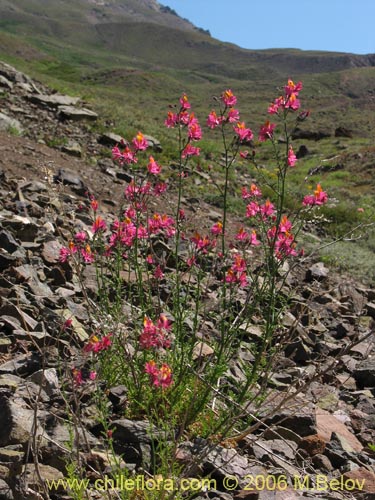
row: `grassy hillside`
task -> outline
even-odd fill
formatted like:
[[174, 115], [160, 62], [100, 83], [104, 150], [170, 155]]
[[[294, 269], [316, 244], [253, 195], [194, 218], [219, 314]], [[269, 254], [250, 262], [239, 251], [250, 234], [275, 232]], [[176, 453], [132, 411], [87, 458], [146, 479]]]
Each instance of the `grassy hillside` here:
[[[158, 9], [157, 2], [121, 0], [111, 2], [106, 8], [87, 0], [0, 0], [0, 59], [8, 62], [59, 91], [82, 96], [98, 111], [102, 119], [97, 126], [97, 130], [105, 130], [105, 120], [112, 120], [114, 131], [129, 137], [140, 129], [157, 136], [165, 146], [161, 159], [164, 163], [171, 159], [173, 148], [169, 133], [162, 125], [167, 106], [175, 102], [182, 91], [187, 92], [202, 122], [210, 109], [213, 95], [219, 95], [224, 88], [232, 88], [238, 97], [243, 117], [255, 132], [266, 117], [267, 104], [288, 77], [304, 81], [303, 102], [311, 111], [311, 117], [304, 127], [311, 131], [328, 133], [330, 137], [319, 142], [302, 140], [296, 141], [296, 150], [302, 143], [308, 147], [309, 155], [299, 162], [299, 168], [293, 172], [291, 190], [296, 196], [310, 184], [321, 180], [335, 201], [327, 211], [327, 234], [331, 237], [339, 236], [362, 220], [357, 208], [364, 206], [367, 219], [373, 222], [375, 209], [374, 190], [375, 152], [373, 142], [375, 123], [375, 55], [361, 56], [350, 54], [289, 50], [249, 51], [214, 39], [169, 12]], [[355, 269], [357, 273], [375, 278], [373, 256], [375, 237], [366, 231], [356, 248], [364, 254], [356, 255], [350, 240], [328, 249], [326, 259], [345, 269]], [[213, 202], [216, 195], [205, 185], [192, 185], [192, 193]], [[203, 146], [214, 157], [220, 157], [220, 149], [212, 139], [204, 139]], [[340, 162], [344, 166], [336, 171], [323, 170], [312, 176], [308, 175], [310, 170], [323, 165], [335, 165]], [[352, 138], [334, 137], [337, 127], [351, 129]], [[239, 161], [235, 175], [240, 183], [247, 166]], [[268, 158], [265, 148], [263, 160], [266, 165]]]

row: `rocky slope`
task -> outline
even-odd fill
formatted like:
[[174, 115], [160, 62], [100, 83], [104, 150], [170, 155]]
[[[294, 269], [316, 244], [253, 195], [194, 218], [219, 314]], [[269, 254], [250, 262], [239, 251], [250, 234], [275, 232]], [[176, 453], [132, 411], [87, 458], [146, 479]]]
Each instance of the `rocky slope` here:
[[[10, 499], [73, 498], [63, 487], [56, 492], [46, 490], [44, 480], [67, 477], [66, 466], [73, 451], [80, 459], [82, 476], [92, 481], [111, 471], [111, 461], [105, 450], [100, 427], [95, 419], [95, 404], [87, 393], [80, 401], [83, 426], [72, 441], [69, 435], [70, 405], [77, 404], [73, 393], [62, 389], [70, 369], [79, 358], [83, 341], [88, 337], [91, 326], [81, 289], [69, 264], [58, 261], [63, 239], [77, 222], [83, 230], [90, 224], [85, 213], [76, 213], [76, 207], [87, 200], [87, 192], [98, 194], [108, 215], [115, 210], [129, 177], [107, 158], [93, 165], [89, 158], [116, 141], [116, 137], [92, 134], [89, 123], [96, 116], [76, 99], [57, 95], [7, 65], [0, 64], [0, 85], [7, 90], [1, 100], [0, 131], [0, 316], [0, 498]], [[278, 394], [265, 402], [257, 416], [264, 422], [256, 431], [214, 444], [199, 438], [181, 443], [177, 451], [179, 461], [189, 467], [200, 456], [200, 467], [194, 471], [195, 478], [209, 473], [216, 482], [216, 489], [195, 494], [197, 499], [293, 500], [297, 498], [354, 499], [372, 500], [375, 496], [375, 457], [367, 443], [375, 443], [375, 380], [374, 343], [375, 291], [333, 274], [320, 263], [306, 262], [291, 275], [288, 286], [295, 289], [295, 299], [283, 322], [283, 333], [297, 332], [278, 361], [269, 384]], [[159, 435], [157, 429], [150, 430], [147, 422], [124, 419], [124, 388], [118, 387], [108, 391], [114, 451], [122, 465], [142, 477], [152, 475], [152, 454]], [[253, 478], [268, 477], [272, 479], [283, 477], [289, 482], [282, 491], [254, 487]], [[292, 386], [297, 391], [287, 405], [278, 408], [278, 402]], [[239, 481], [234, 491], [228, 491], [224, 478], [229, 475]], [[243, 335], [256, 342], [258, 333], [255, 325]], [[109, 498], [99, 491], [88, 491], [88, 498]], [[234, 363], [231, 367], [232, 376], [241, 376], [241, 368]], [[200, 201], [184, 200], [187, 208], [196, 209]], [[89, 287], [94, 287], [92, 274], [89, 269], [85, 278]], [[64, 327], [64, 321], [73, 317], [73, 331]], [[210, 217], [210, 207], [204, 206], [205, 217]], [[23, 130], [24, 136], [13, 135]]]

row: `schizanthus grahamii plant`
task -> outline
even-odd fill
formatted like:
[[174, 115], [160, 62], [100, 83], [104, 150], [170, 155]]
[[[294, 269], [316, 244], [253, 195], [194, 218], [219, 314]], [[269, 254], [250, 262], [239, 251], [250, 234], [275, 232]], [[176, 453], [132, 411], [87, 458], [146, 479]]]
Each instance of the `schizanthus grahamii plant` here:
[[[113, 158], [121, 167], [132, 170], [132, 179], [124, 191], [124, 205], [117, 219], [105, 220], [100, 213], [98, 201], [91, 196], [87, 207], [93, 219], [91, 227], [74, 233], [60, 254], [61, 262], [69, 261], [81, 274], [85, 266], [95, 266], [98, 285], [97, 307], [95, 314], [98, 327], [83, 347], [83, 353], [90, 370], [85, 378], [77, 365], [72, 368], [75, 386], [101, 381], [107, 387], [122, 384], [128, 389], [128, 415], [147, 415], [149, 419], [162, 418], [179, 428], [182, 434], [212, 407], [212, 401], [223, 396], [215, 418], [221, 430], [240, 424], [233, 418], [237, 410], [227, 402], [233, 400], [237, 406], [248, 400], [262, 401], [258, 381], [266, 380], [272, 368], [272, 357], [275, 353], [276, 337], [285, 305], [281, 292], [286, 275], [281, 271], [286, 260], [297, 259], [303, 252], [297, 239], [303, 223], [303, 214], [326, 203], [329, 198], [319, 183], [313, 193], [304, 195], [296, 214], [286, 210], [288, 171], [299, 166], [290, 138], [295, 125], [308, 118], [308, 111], [300, 111], [302, 84], [288, 80], [281, 93], [268, 107], [268, 113], [276, 123], [267, 120], [260, 126], [257, 136], [241, 117], [236, 98], [231, 89], [224, 90], [216, 100], [217, 108], [210, 111], [205, 123], [208, 133], [212, 130], [222, 138], [224, 165], [218, 162], [217, 168], [223, 170], [222, 207], [221, 219], [208, 226], [193, 230], [187, 222], [188, 216], [182, 205], [182, 195], [189, 165], [200, 156], [203, 131], [187, 95], [183, 94], [173, 111], [168, 111], [164, 123], [177, 140], [178, 169], [174, 179], [172, 172], [166, 183], [165, 168], [153, 155], [147, 154], [149, 144], [141, 130], [127, 143], [118, 145], [112, 149]], [[238, 161], [247, 162], [255, 180], [238, 192], [244, 203], [242, 222], [236, 227], [228, 228], [228, 191], [231, 180], [229, 173]], [[258, 166], [256, 149], [264, 143], [273, 145], [276, 176], [267, 178]], [[153, 211], [151, 201], [165, 195], [170, 186], [177, 186], [176, 203], [170, 213]], [[239, 348], [248, 350], [250, 362], [241, 364], [242, 378], [234, 382], [228, 370], [228, 362], [238, 357]], [[258, 342], [242, 342], [240, 330], [250, 326], [256, 316], [263, 332]]]

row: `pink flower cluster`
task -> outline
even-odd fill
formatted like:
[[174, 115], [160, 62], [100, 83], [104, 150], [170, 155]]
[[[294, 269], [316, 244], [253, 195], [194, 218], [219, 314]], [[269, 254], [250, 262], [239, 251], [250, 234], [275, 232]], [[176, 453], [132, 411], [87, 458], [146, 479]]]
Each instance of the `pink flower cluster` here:
[[199, 122], [194, 113], [190, 113], [187, 111], [191, 109], [191, 105], [186, 94], [183, 94], [180, 99], [180, 108], [178, 113], [168, 112], [165, 122], [166, 127], [171, 128], [178, 126], [187, 128], [187, 139], [182, 152], [182, 158], [187, 158], [200, 155], [200, 148], [192, 144], [192, 142], [199, 141], [202, 137], [202, 131]]
[[298, 99], [299, 93], [302, 89], [302, 82], [298, 82], [296, 85], [290, 78], [287, 84], [284, 88], [284, 95], [281, 96], [275, 99], [273, 103], [269, 106], [268, 111], [269, 114], [277, 114], [281, 110], [290, 110], [295, 111], [300, 108], [300, 100]]
[[206, 122], [208, 127], [214, 129], [227, 123], [233, 123], [233, 129], [239, 140], [242, 143], [250, 142], [253, 138], [253, 133], [250, 128], [247, 128], [244, 122], [240, 122], [240, 115], [238, 110], [233, 107], [237, 102], [237, 98], [229, 88], [222, 93], [220, 99], [224, 106], [219, 115], [213, 109], [209, 114]]
[[169, 337], [169, 333], [171, 328], [171, 324], [164, 314], [160, 316], [156, 324], [154, 324], [152, 320], [146, 316], [143, 323], [143, 329], [139, 339], [140, 345], [142, 349], [161, 348], [170, 348], [171, 344], [171, 341]]
[[168, 388], [173, 382], [172, 377], [172, 371], [168, 364], [164, 363], [158, 368], [155, 361], [151, 360], [145, 364], [145, 372], [150, 375], [151, 383], [155, 386], [164, 389]]
[[296, 244], [294, 236], [291, 231], [292, 227], [291, 221], [284, 215], [282, 218], [278, 227], [274, 226], [268, 230], [267, 234], [269, 245], [274, 248], [275, 256], [280, 260], [281, 260], [289, 256], [297, 256], [296, 248]]
[[60, 262], [65, 263], [71, 256], [75, 255], [81, 258], [85, 264], [91, 264], [94, 260], [94, 255], [89, 244], [86, 240], [87, 240], [87, 234], [84, 232], [79, 232], [74, 235], [74, 239], [69, 242], [68, 247], [61, 247], [60, 252], [59, 258]]
[[84, 352], [92, 352], [96, 354], [102, 351], [107, 350], [108, 350], [111, 345], [112, 341], [111, 340], [112, 335], [111, 332], [100, 339], [95, 335], [91, 335], [87, 344], [83, 347]]
[[190, 238], [190, 240], [193, 244], [197, 253], [207, 254], [210, 248], [214, 248], [216, 246], [217, 240], [215, 239], [211, 239], [207, 236], [202, 237], [198, 232], [193, 235], [195, 236]]
[[247, 269], [247, 265], [245, 259], [242, 258], [241, 255], [237, 255], [234, 259], [232, 266], [227, 271], [225, 277], [225, 282], [228, 283], [237, 284], [241, 287], [245, 287], [248, 284], [246, 271]]
[[328, 199], [328, 195], [327, 194], [322, 188], [320, 184], [318, 183], [313, 195], [308, 195], [304, 197], [303, 201], [303, 205], [305, 206], [309, 206], [322, 205], [326, 203]]
[[73, 368], [72, 370], [72, 374], [75, 387], [76, 386], [81, 386], [85, 381], [86, 383], [87, 379], [92, 381], [96, 379], [97, 375], [96, 371], [91, 371], [88, 373], [88, 377], [85, 377], [83, 372], [81, 369]]

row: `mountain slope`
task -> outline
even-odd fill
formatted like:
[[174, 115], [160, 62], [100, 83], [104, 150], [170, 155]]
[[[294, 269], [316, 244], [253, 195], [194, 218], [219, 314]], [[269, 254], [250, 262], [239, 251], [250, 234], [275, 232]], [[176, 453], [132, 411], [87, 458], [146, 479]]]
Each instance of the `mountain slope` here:
[[133, 59], [135, 64], [140, 63], [183, 69], [193, 69], [247, 80], [251, 75], [262, 78], [270, 74], [322, 73], [360, 67], [375, 66], [375, 55], [364, 56], [349, 54], [292, 50], [276, 50], [254, 51], [242, 49], [234, 45], [220, 42], [178, 16], [170, 9], [162, 6], [154, 0], [0, 0], [0, 30], [23, 38], [36, 46], [43, 44], [45, 50], [50, 51], [55, 46], [72, 46], [92, 52], [97, 50]]

